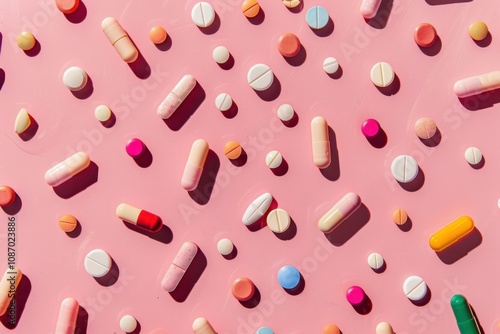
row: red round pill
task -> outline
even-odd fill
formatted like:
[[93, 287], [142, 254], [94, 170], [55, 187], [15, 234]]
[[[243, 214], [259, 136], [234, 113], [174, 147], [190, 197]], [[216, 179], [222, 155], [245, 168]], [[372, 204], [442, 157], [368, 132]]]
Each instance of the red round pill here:
[[301, 44], [299, 38], [295, 35], [291, 33], [286, 33], [282, 35], [281, 35], [278, 41], [278, 49], [282, 56], [287, 57], [293, 57], [298, 54], [301, 48]]
[[11, 187], [7, 186], [0, 186], [0, 206], [6, 206], [10, 205], [14, 202], [16, 195], [14, 191]]
[[246, 301], [250, 300], [253, 296], [255, 292], [255, 287], [252, 281], [248, 278], [244, 277], [241, 277], [236, 279], [233, 283], [231, 287], [231, 291], [233, 295], [237, 300], [242, 301]]
[[80, 0], [56, 0], [56, 5], [57, 7], [62, 13], [67, 14], [71, 14], [75, 12], [78, 8], [80, 4]]
[[416, 28], [414, 32], [414, 39], [417, 44], [418, 45], [422, 47], [429, 47], [433, 45], [436, 41], [437, 37], [437, 33], [436, 30], [431, 24], [427, 23], [420, 23]]

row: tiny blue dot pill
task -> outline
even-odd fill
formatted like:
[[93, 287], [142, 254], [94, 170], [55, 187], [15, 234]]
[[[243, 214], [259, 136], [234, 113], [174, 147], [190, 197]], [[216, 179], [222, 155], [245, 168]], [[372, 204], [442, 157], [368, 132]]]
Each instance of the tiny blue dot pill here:
[[270, 328], [266, 326], [259, 328], [256, 332], [256, 334], [274, 334], [273, 330]]
[[295, 288], [299, 285], [301, 277], [300, 272], [295, 267], [290, 265], [286, 265], [281, 268], [278, 272], [277, 276], [279, 284], [285, 289], [289, 290]]
[[307, 11], [306, 16], [306, 21], [310, 28], [313, 29], [321, 29], [325, 27], [328, 23], [329, 19], [329, 17], [328, 13], [324, 7], [320, 6], [314, 6]]

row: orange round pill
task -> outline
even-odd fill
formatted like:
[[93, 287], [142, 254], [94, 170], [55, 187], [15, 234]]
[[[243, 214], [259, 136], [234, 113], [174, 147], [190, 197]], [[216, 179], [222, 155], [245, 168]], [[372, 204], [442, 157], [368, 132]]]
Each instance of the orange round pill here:
[[408, 215], [407, 215], [406, 211], [405, 211], [401, 209], [396, 209], [393, 213], [393, 215], [392, 215], [394, 223], [398, 225], [402, 225], [406, 223], [408, 219]]
[[243, 1], [241, 9], [244, 15], [248, 18], [253, 18], [257, 16], [260, 10], [260, 6], [257, 0], [247, 0]]
[[78, 223], [76, 218], [72, 215], [63, 215], [59, 220], [59, 226], [61, 230], [68, 233], [74, 231], [77, 226]]
[[414, 39], [417, 44], [418, 45], [422, 47], [429, 47], [433, 45], [436, 41], [437, 37], [437, 33], [435, 29], [431, 24], [427, 23], [420, 23], [416, 28], [414, 32]]
[[232, 283], [231, 290], [232, 293], [235, 298], [240, 301], [247, 301], [253, 297], [255, 291], [255, 287], [252, 281], [248, 278], [244, 277], [239, 277], [241, 278], [238, 278]]
[[165, 29], [161, 26], [153, 26], [149, 32], [149, 37], [151, 41], [155, 44], [161, 44], [166, 40], [168, 35]]
[[224, 153], [226, 157], [233, 160], [238, 158], [241, 156], [242, 152], [242, 148], [240, 144], [235, 141], [231, 141], [227, 143], [226, 144], [224, 148]]
[[331, 324], [329, 324], [325, 326], [324, 325], [322, 334], [339, 334], [341, 333], [339, 328], [335, 325]]
[[13, 203], [15, 199], [16, 195], [14, 191], [11, 187], [7, 186], [0, 186], [0, 206], [7, 206]]
[[56, 5], [59, 10], [63, 13], [66, 14], [70, 14], [76, 11], [77, 10], [80, 3], [80, 0], [56, 0]]
[[291, 33], [286, 33], [282, 35], [281, 35], [278, 41], [278, 49], [282, 56], [287, 57], [293, 57], [298, 54], [301, 48], [301, 44], [299, 38], [295, 35]]

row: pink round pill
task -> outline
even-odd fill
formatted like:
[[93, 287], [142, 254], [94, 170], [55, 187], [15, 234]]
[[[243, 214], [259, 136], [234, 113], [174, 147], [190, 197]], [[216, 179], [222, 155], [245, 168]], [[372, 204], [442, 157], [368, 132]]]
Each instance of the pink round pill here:
[[144, 152], [144, 148], [145, 148], [144, 144], [140, 139], [134, 138], [130, 140], [129, 141], [126, 146], [126, 151], [131, 157], [135, 158], [139, 156]]
[[374, 119], [367, 119], [362, 125], [361, 129], [363, 134], [367, 137], [373, 137], [377, 135], [380, 129], [380, 126], [378, 122]]
[[363, 289], [361, 287], [357, 286], [352, 286], [347, 290], [346, 295], [347, 300], [351, 305], [356, 306], [362, 304], [365, 298], [365, 294]]

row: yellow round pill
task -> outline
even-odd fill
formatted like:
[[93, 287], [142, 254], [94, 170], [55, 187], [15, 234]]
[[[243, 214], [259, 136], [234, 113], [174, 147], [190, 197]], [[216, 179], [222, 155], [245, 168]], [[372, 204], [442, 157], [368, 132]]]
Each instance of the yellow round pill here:
[[17, 36], [16, 41], [18, 45], [22, 50], [27, 51], [31, 50], [35, 45], [36, 43], [36, 39], [35, 39], [34, 35], [29, 32], [22, 32]]
[[472, 39], [476, 41], [481, 41], [485, 39], [487, 37], [488, 33], [488, 27], [484, 22], [480, 21], [477, 21], [472, 23], [469, 27], [469, 34]]
[[149, 32], [149, 36], [151, 41], [155, 44], [161, 44], [166, 40], [168, 35], [166, 31], [163, 27], [159, 26], [153, 26]]

